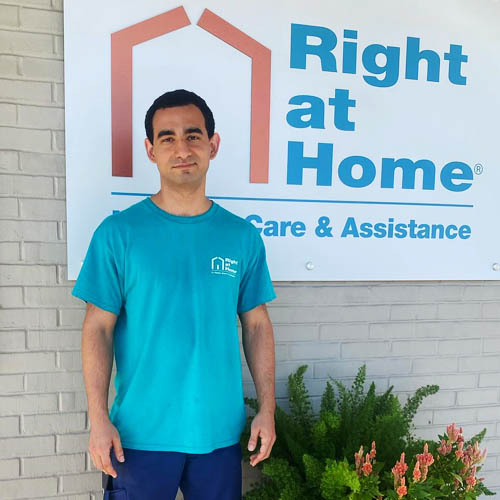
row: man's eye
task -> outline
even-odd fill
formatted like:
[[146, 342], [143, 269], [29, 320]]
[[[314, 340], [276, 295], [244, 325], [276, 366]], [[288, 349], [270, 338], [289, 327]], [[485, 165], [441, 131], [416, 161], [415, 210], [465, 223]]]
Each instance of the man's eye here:
[[198, 140], [199, 138], [199, 137], [195, 135], [192, 135], [188, 136], [188, 139], [191, 140]]
[[166, 137], [160, 142], [172, 142], [173, 140], [173, 138], [171, 137]]

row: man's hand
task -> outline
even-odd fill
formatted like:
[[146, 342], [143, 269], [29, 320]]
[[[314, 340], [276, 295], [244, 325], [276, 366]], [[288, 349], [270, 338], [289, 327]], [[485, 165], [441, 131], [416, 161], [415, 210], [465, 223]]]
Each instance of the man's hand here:
[[276, 438], [275, 430], [274, 413], [269, 411], [259, 411], [254, 418], [251, 425], [251, 434], [248, 445], [248, 450], [252, 451], [256, 449], [258, 436], [260, 436], [261, 445], [258, 453], [250, 456], [250, 464], [253, 466], [257, 465], [259, 462], [268, 458], [270, 454]]
[[111, 463], [110, 454], [111, 448], [114, 448], [115, 455], [120, 462], [125, 461], [124, 455], [119, 434], [116, 428], [109, 419], [104, 419], [94, 424], [91, 421], [91, 429], [90, 434], [89, 449], [94, 466], [116, 479], [117, 474]]

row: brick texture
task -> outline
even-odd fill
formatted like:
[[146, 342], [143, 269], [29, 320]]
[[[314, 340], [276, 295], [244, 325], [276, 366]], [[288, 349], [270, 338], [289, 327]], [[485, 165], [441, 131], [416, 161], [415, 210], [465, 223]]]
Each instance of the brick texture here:
[[[0, 0], [0, 499], [31, 499], [100, 500], [100, 473], [92, 466], [88, 451], [87, 403], [81, 370], [81, 326], [85, 306], [70, 295], [73, 283], [66, 279], [66, 211], [64, 130], [63, 0]], [[436, 383], [441, 391], [425, 400], [415, 420], [417, 435], [434, 440], [451, 421], [463, 425], [468, 437], [487, 428], [488, 460], [482, 473], [489, 488], [500, 493], [500, 284], [492, 282], [343, 283], [276, 283], [277, 300], [268, 308], [275, 327], [276, 351], [276, 392], [279, 404], [286, 408], [287, 377], [302, 364], [308, 364], [305, 378], [315, 409], [329, 376], [350, 382], [361, 364], [366, 364], [368, 377], [383, 391], [391, 385], [402, 400], [422, 385]], [[244, 393], [255, 397], [255, 389], [247, 365], [243, 360]], [[259, 478], [259, 472], [246, 465], [243, 469], [244, 488]], [[115, 392], [111, 386], [110, 401]]]

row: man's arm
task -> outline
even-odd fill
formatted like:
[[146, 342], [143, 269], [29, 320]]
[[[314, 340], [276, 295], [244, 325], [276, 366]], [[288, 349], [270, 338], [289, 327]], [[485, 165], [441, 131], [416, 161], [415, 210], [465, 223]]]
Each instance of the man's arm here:
[[256, 448], [258, 435], [261, 440], [261, 446], [259, 452], [250, 457], [250, 464], [254, 466], [261, 461], [269, 457], [273, 445], [276, 439], [274, 423], [275, 399], [275, 360], [273, 331], [265, 303], [247, 312], [240, 314], [240, 319], [242, 326], [242, 342], [245, 355], [256, 389], [259, 406], [259, 411], [252, 421], [251, 432], [248, 448], [251, 452]]
[[115, 454], [119, 460], [124, 455], [118, 432], [109, 419], [108, 408], [108, 393], [113, 361], [113, 335], [117, 316], [90, 303], [87, 303], [87, 309], [82, 328], [82, 368], [88, 403], [89, 418], [91, 426], [90, 434], [89, 449], [93, 463], [99, 469], [114, 477], [118, 476], [110, 461], [110, 451], [113, 446]]

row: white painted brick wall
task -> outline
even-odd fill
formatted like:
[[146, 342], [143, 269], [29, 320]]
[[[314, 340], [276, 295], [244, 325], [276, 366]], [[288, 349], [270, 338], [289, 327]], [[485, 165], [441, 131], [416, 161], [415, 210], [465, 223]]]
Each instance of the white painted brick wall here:
[[[72, 283], [66, 280], [66, 250], [63, 76], [62, 0], [0, 0], [0, 495], [1, 499], [36, 499], [100, 500], [100, 473], [93, 468], [88, 452], [88, 420], [80, 357], [80, 328], [84, 313], [83, 305], [71, 296]], [[425, 401], [415, 421], [419, 435], [433, 440], [453, 420], [463, 426], [468, 437], [486, 427], [489, 453], [484, 470], [488, 486], [500, 493], [500, 283], [491, 282], [448, 282], [382, 283], [276, 283], [278, 298], [270, 308], [276, 339], [276, 393], [280, 404], [286, 407], [286, 377], [302, 364], [307, 364], [306, 381], [316, 408], [329, 375], [350, 382], [361, 364], [367, 363], [368, 378], [375, 381], [380, 392], [392, 385], [402, 400], [422, 384], [438, 383], [442, 390]], [[245, 394], [256, 395], [248, 368], [243, 366]], [[244, 486], [259, 478], [256, 470], [244, 467]]]

